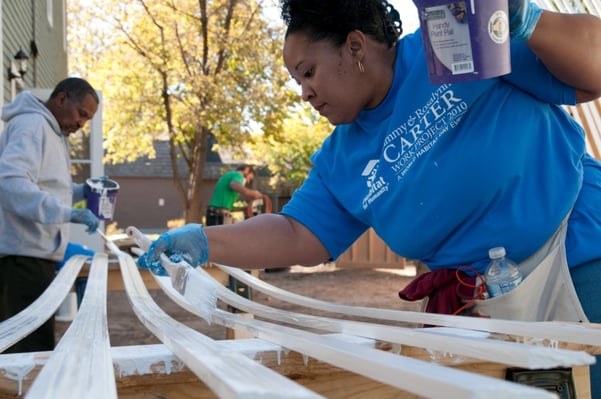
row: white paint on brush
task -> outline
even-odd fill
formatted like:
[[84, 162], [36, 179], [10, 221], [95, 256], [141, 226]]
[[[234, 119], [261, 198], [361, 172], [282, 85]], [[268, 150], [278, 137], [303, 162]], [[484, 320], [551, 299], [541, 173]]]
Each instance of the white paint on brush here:
[[110, 251], [117, 256], [121, 253], [121, 251], [116, 244], [112, 241], [104, 234], [100, 228], [99, 227], [96, 231], [101, 237], [104, 240], [105, 244]]
[[[216, 309], [217, 299], [216, 291], [220, 284], [210, 276], [197, 273], [190, 265], [186, 264], [176, 266], [185, 271], [185, 282], [183, 292], [179, 292], [185, 299], [198, 313], [198, 315], [208, 323], [211, 324], [211, 314]], [[166, 261], [162, 261], [162, 265], [166, 266]], [[166, 259], [168, 260], [166, 256], [162, 255]], [[173, 271], [169, 274], [172, 275]]]
[[[180, 294], [195, 308], [197, 313], [209, 324], [211, 319], [210, 315], [216, 308], [217, 297], [216, 294], [216, 288], [219, 284], [212, 277], [194, 273], [194, 268], [183, 260], [177, 263], [171, 261], [165, 254], [160, 254], [160, 260], [162, 265], [169, 275], [172, 287]], [[125, 230], [128, 235], [143, 251], [147, 251], [151, 243], [150, 239], [133, 226], [130, 226]], [[155, 278], [160, 277], [153, 274]]]

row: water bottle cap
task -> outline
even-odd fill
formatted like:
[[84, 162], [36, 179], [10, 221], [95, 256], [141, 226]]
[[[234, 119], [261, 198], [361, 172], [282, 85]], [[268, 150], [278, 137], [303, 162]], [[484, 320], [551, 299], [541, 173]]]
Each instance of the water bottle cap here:
[[504, 247], [495, 247], [490, 249], [489, 248], [488, 255], [489, 253], [489, 258], [494, 259], [496, 259], [501, 258], [506, 256], [506, 251]]

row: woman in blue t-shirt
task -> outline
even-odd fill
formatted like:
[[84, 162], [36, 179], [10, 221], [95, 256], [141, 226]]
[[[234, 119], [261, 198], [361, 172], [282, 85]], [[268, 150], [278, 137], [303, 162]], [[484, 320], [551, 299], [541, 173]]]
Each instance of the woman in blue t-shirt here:
[[[399, 14], [388, 2], [379, 0], [283, 0], [281, 14], [287, 26], [283, 57], [292, 78], [300, 85], [303, 98], [336, 127], [312, 158], [314, 169], [280, 214], [264, 214], [233, 225], [209, 227], [191, 224], [161, 236], [139, 260], [139, 266], [161, 272], [159, 253], [180, 253], [195, 266], [210, 261], [246, 268], [272, 268], [299, 264], [313, 265], [337, 258], [370, 226], [398, 255], [422, 261], [435, 274], [469, 266], [469, 278], [485, 272], [490, 247], [504, 246], [510, 257], [523, 265], [550, 245], [561, 245], [568, 298], [573, 286], [583, 308], [574, 313], [579, 320], [601, 321], [601, 232], [601, 164], [586, 152], [584, 131], [560, 105], [591, 101], [601, 96], [601, 51], [593, 51], [601, 46], [601, 20], [590, 15], [572, 15], [544, 11], [528, 0], [509, 0], [511, 73], [502, 76], [459, 83], [430, 84], [421, 30], [402, 38]], [[601, 392], [599, 371], [593, 371], [593, 392]], [[425, 294], [436, 298], [436, 288]], [[550, 272], [549, 282], [557, 277]]]

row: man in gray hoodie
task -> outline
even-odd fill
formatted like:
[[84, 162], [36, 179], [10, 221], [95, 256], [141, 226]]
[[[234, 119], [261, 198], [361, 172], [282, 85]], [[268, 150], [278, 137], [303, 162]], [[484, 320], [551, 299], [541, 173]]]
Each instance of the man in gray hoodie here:
[[[85, 123], [93, 117], [98, 108], [99, 100], [95, 90], [87, 81], [77, 78], [68, 78], [58, 83], [46, 103], [26, 91], [19, 93], [12, 102], [2, 107], [2, 119], [6, 124], [0, 138], [0, 321], [7, 319], [23, 310], [39, 297], [54, 279], [56, 263], [62, 261], [69, 241], [69, 222], [85, 224], [89, 233], [95, 232], [99, 222], [95, 215], [87, 209], [74, 209], [71, 204], [84, 198], [84, 184], [73, 184], [71, 177], [68, 136], [83, 127]], [[24, 352], [53, 350], [55, 342], [53, 317], [31, 334], [4, 352]]]

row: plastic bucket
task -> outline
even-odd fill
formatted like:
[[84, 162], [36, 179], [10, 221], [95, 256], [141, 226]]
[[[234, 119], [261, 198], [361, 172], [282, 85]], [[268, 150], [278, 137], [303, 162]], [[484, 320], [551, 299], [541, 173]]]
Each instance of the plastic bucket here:
[[86, 183], [89, 188], [89, 193], [87, 199], [87, 208], [95, 214], [99, 219], [107, 221], [112, 220], [116, 204], [117, 196], [119, 188], [119, 184], [113, 180], [107, 179], [91, 178], [86, 180]]
[[508, 9], [507, 0], [473, 0], [458, 2], [451, 2], [447, 0], [415, 0], [419, 14], [430, 82], [434, 84], [452, 83], [484, 79], [503, 75], [511, 72], [509, 37]]

